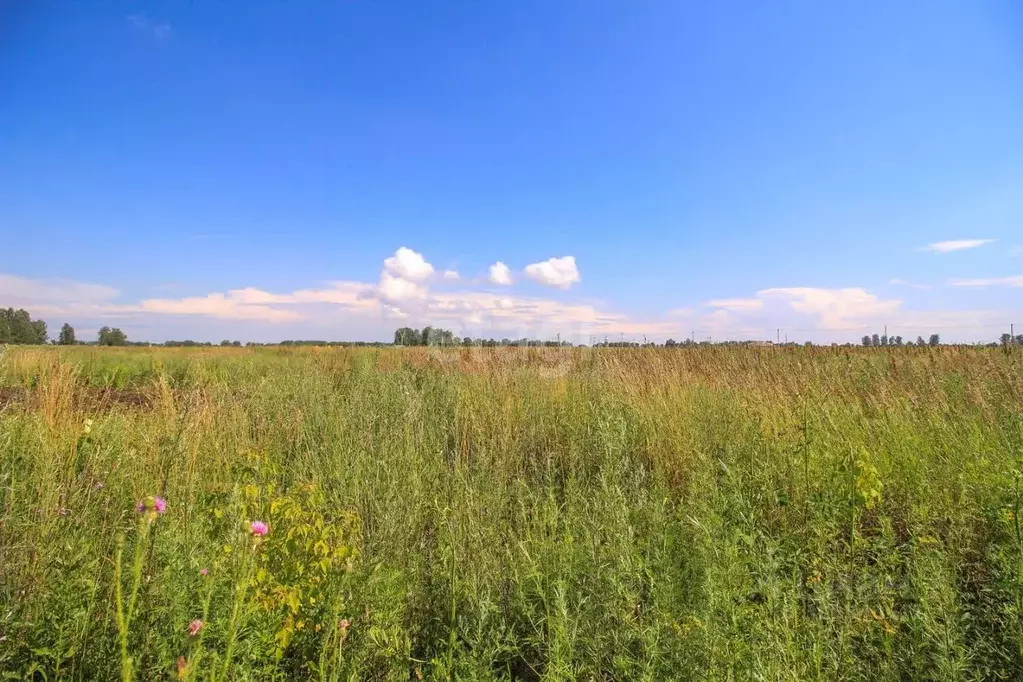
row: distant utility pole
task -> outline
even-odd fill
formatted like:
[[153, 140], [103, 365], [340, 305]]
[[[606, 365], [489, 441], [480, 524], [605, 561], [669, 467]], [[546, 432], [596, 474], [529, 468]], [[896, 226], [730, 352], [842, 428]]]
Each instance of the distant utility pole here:
[[1015, 344], [1014, 323], [1010, 323], [1010, 344]]
[[780, 329], [779, 327], [776, 331], [776, 342], [779, 343], [780, 343]]

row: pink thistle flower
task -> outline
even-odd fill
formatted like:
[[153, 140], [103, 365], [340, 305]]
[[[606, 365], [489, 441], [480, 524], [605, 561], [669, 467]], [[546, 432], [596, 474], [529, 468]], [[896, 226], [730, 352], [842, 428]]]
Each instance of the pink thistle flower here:
[[251, 522], [250, 528], [250, 532], [253, 536], [260, 537], [264, 536], [268, 534], [268, 528], [267, 524], [261, 521], [256, 520]]
[[189, 637], [195, 637], [199, 632], [202, 628], [204, 624], [202, 620], [196, 619], [190, 622], [188, 626]]
[[147, 513], [153, 516], [164, 513], [166, 509], [166, 500], [158, 496], [149, 496], [137, 503], [136, 510], [139, 514]]
[[204, 577], [206, 577], [208, 574], [208, 569], [204, 567], [200, 571], [200, 575]]

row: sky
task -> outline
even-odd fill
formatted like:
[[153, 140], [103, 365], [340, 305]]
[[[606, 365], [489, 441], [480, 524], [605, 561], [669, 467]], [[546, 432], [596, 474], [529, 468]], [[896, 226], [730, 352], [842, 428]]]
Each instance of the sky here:
[[49, 2], [0, 4], [0, 306], [22, 307], [48, 322], [52, 336], [67, 321], [86, 339], [104, 325], [121, 327], [132, 340], [389, 340], [397, 327], [432, 324], [462, 335], [568, 339], [773, 339], [850, 342], [873, 332], [968, 341], [993, 341], [1012, 324], [1023, 334], [1023, 5], [1013, 0], [936, 1], [926, 3], [535, 0], [516, 2]]

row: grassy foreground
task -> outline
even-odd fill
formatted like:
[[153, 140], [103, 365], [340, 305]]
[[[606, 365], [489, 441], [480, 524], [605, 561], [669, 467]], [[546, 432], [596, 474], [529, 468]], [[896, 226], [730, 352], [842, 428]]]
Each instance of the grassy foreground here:
[[[986, 349], [712, 349], [474, 349], [434, 352], [423, 349], [9, 349], [0, 360], [0, 674], [23, 679], [363, 680], [456, 679], [609, 680], [1023, 680], [1023, 354]], [[268, 524], [266, 536], [251, 533], [253, 520]]]

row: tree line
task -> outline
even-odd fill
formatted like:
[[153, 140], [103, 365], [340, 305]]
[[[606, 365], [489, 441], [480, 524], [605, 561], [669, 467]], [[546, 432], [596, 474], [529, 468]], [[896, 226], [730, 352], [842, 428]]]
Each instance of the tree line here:
[[[33, 345], [46, 344], [49, 340], [46, 321], [32, 319], [27, 310], [10, 308], [0, 310], [0, 344], [24, 344]], [[104, 326], [99, 331], [95, 345], [128, 345], [127, 337], [121, 329]], [[66, 323], [61, 328], [58, 337], [50, 342], [57, 345], [74, 345], [82, 343], [76, 337], [75, 331], [70, 324]]]
[[[99, 330], [95, 341], [80, 341], [70, 323], [64, 323], [56, 339], [49, 341], [46, 321], [34, 320], [26, 310], [10, 308], [0, 309], [0, 344], [38, 344], [75, 345], [126, 346], [211, 347], [216, 345], [210, 342], [169, 340], [163, 343], [131, 342], [120, 328], [104, 326]], [[430, 326], [420, 329], [402, 327], [394, 331], [393, 345], [400, 346], [554, 347], [573, 346], [568, 341], [521, 338], [509, 339], [459, 337], [449, 330]], [[610, 341], [606, 339], [602, 342], [593, 343], [593, 347], [633, 348], [662, 346], [667, 348], [712, 345], [777, 345], [767, 341], [749, 341], [697, 342], [688, 338], [680, 342], [669, 338], [663, 345], [652, 342]], [[222, 347], [307, 346], [385, 346], [384, 342], [305, 340], [286, 340], [275, 343], [247, 342], [224, 340], [217, 344]], [[940, 334], [931, 334], [928, 340], [919, 335], [915, 343], [902, 337], [876, 333], [863, 336], [860, 344], [865, 347], [941, 346]], [[1023, 333], [1015, 336], [1004, 332], [997, 343], [993, 342], [987, 346], [1023, 345]], [[814, 346], [808, 340], [803, 346]], [[794, 343], [782, 344], [788, 346], [801, 345]], [[840, 344], [846, 347], [854, 344]]]
[[499, 340], [495, 339], [473, 338], [469, 336], [459, 337], [449, 330], [427, 326], [420, 330], [408, 327], [403, 327], [396, 330], [394, 334], [393, 346], [463, 346], [496, 347], [500, 346], [547, 347], [572, 346], [568, 341], [541, 340], [524, 338], [514, 339], [504, 338]]
[[926, 343], [922, 336], [918, 336], [915, 345], [912, 340], [904, 341], [902, 336], [894, 336], [890, 337], [886, 334], [879, 335], [875, 333], [872, 335], [864, 335], [861, 341], [861, 345], [865, 347], [888, 347], [886, 346], [900, 347], [904, 345], [911, 346], [936, 346], [940, 345], [940, 338], [939, 334], [931, 334]]

